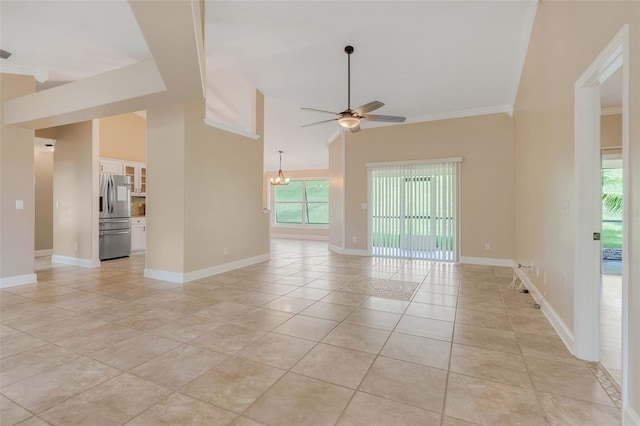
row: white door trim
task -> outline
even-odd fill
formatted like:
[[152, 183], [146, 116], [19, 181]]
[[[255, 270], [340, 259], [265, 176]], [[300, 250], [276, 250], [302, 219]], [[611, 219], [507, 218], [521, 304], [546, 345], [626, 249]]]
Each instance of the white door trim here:
[[[629, 26], [625, 25], [575, 83], [575, 178], [574, 197], [575, 209], [574, 262], [574, 354], [579, 358], [594, 361], [599, 360], [600, 272], [600, 243], [592, 240], [592, 233], [600, 231], [601, 203], [599, 195], [600, 177], [600, 85], [618, 69], [622, 66], [623, 78], [622, 132], [623, 186], [623, 199], [630, 199], [628, 182], [629, 156]], [[628, 317], [628, 288], [629, 262], [625, 255], [622, 262], [622, 396], [623, 407], [628, 405], [628, 334], [629, 330]], [[629, 253], [629, 241], [628, 218], [623, 221], [623, 253]], [[624, 216], [628, 217], [628, 211], [626, 206]]]

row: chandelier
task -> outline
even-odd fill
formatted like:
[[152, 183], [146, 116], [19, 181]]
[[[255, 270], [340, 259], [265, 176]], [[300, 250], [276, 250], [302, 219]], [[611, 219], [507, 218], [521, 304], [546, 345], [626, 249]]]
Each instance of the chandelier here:
[[288, 185], [290, 181], [290, 179], [289, 178], [285, 178], [282, 169], [282, 155], [283, 151], [279, 151], [280, 157], [280, 167], [278, 172], [278, 176], [275, 178], [271, 178], [270, 181], [271, 185]]

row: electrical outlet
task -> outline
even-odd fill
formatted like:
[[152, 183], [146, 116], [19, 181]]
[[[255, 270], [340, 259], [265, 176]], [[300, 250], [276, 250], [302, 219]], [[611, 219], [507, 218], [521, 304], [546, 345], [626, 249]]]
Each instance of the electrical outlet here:
[[78, 246], [79, 248], [78, 242], [75, 242], [74, 245], [75, 251], [78, 251]]
[[357, 243], [357, 238], [356, 236], [352, 236], [352, 243]]
[[21, 210], [24, 209], [24, 201], [22, 200], [16, 200], [15, 203], [15, 207], [17, 210]]
[[491, 249], [491, 247], [490, 243], [485, 243], [485, 250], [487, 250], [487, 251]]
[[226, 247], [224, 247], [223, 252], [224, 255], [228, 255], [228, 248]]

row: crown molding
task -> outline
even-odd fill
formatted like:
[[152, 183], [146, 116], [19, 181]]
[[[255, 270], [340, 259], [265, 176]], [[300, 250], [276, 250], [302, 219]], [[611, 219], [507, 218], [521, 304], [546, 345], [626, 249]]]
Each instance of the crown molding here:
[[331, 144], [335, 140], [343, 134], [344, 134], [344, 130], [340, 129], [338, 130], [337, 130], [329, 137], [325, 143], [326, 147], [328, 148]]
[[489, 107], [455, 111], [417, 116], [407, 118], [405, 124], [414, 123], [443, 120], [456, 118], [460, 118], [484, 115], [500, 113], [505, 113], [512, 116], [513, 110], [510, 106], [506, 105]]

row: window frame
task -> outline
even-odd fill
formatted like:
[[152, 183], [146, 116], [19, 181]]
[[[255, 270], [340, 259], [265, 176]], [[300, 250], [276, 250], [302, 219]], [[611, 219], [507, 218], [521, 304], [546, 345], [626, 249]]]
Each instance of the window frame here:
[[322, 204], [326, 203], [329, 209], [329, 196], [326, 202], [322, 201], [307, 201], [306, 196], [306, 185], [308, 181], [325, 181], [329, 184], [329, 177], [306, 177], [304, 178], [291, 178], [290, 182], [302, 182], [303, 197], [303, 201], [285, 201], [279, 203], [286, 204], [300, 204], [302, 207], [302, 215], [301, 219], [303, 223], [276, 223], [276, 189], [277, 185], [270, 185], [270, 206], [273, 213], [271, 216], [271, 226], [275, 228], [292, 228], [315, 229], [329, 229], [329, 224], [311, 224], [305, 223], [306, 219], [305, 209], [307, 204]]

